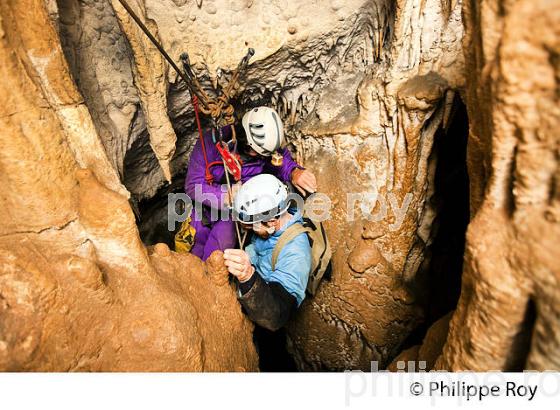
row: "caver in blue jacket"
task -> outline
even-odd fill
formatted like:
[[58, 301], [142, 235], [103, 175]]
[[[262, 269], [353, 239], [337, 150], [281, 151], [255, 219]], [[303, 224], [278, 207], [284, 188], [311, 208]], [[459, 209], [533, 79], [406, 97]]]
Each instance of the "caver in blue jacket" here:
[[252, 240], [245, 250], [249, 256], [256, 272], [248, 282], [240, 284], [240, 295], [239, 299], [251, 319], [258, 324], [272, 330], [276, 330], [285, 324], [293, 310], [303, 302], [311, 267], [311, 248], [307, 234], [302, 233], [286, 244], [280, 252], [274, 271], [271, 270], [271, 261], [274, 248], [283, 232], [291, 225], [303, 222], [300, 212], [291, 209], [287, 212], [292, 213], [292, 218], [278, 231], [266, 239], [254, 235]]

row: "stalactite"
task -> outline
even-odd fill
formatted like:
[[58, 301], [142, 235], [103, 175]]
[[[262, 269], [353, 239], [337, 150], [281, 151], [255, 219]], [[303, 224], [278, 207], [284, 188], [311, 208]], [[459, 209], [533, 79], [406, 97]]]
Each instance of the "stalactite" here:
[[[177, 138], [167, 114], [167, 87], [166, 80], [168, 68], [163, 58], [157, 50], [128, 14], [118, 0], [111, 0], [113, 6], [123, 31], [127, 37], [134, 54], [134, 61], [133, 70], [147, 124], [150, 140], [150, 144], [162, 169], [165, 179], [170, 183], [172, 176], [170, 163], [175, 151], [175, 145]], [[151, 21], [145, 18], [146, 14], [139, 3], [130, 3], [135, 5], [137, 14], [144, 17], [147, 25], [153, 34], [157, 36], [157, 26]]]

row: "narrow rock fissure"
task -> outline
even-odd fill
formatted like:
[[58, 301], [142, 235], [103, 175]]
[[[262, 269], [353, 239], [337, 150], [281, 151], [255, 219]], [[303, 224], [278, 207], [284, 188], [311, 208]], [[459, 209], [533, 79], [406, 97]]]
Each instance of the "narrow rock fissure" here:
[[506, 371], [517, 372], [522, 372], [526, 367], [528, 358], [531, 348], [531, 344], [533, 337], [533, 333], [537, 317], [537, 308], [535, 302], [532, 298], [529, 298], [527, 302], [523, 321], [519, 331], [515, 336], [512, 342], [511, 349], [508, 353], [507, 361], [505, 367]]
[[469, 208], [469, 181], [467, 167], [467, 145], [469, 126], [466, 108], [461, 99], [456, 95], [455, 100], [453, 117], [447, 130], [440, 129], [436, 136], [434, 151], [437, 157], [437, 162], [435, 176], [435, 197], [433, 198], [437, 211], [435, 222], [437, 232], [433, 240], [430, 251], [431, 255], [428, 273], [428, 287], [429, 291], [426, 296], [427, 312], [426, 320], [432, 323], [456, 307], [460, 292], [466, 229], [470, 219]]
[[447, 129], [440, 128], [436, 133], [431, 158], [436, 161], [434, 181], [434, 194], [430, 200], [437, 212], [433, 224], [434, 236], [427, 252], [427, 265], [419, 270], [416, 280], [417, 295], [425, 313], [424, 320], [408, 337], [403, 343], [401, 351], [422, 344], [427, 332], [434, 323], [456, 308], [460, 293], [466, 230], [470, 219], [469, 208], [469, 180], [467, 166], [467, 144], [469, 129], [469, 123], [466, 108], [460, 97], [456, 96], [453, 103], [453, 109]]

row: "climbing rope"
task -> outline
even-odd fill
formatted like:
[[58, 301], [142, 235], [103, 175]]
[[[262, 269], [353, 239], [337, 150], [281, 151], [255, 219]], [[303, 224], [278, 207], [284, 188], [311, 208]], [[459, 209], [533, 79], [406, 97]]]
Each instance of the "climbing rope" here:
[[232, 76], [225, 89], [221, 90], [221, 95], [215, 98], [210, 97], [200, 83], [192, 70], [189, 57], [187, 53], [182, 53], [181, 58], [184, 69], [184, 73], [191, 88], [198, 97], [202, 103], [200, 107], [200, 111], [205, 114], [210, 116], [213, 120], [215, 127], [218, 128], [229, 125], [234, 124], [234, 108], [230, 102], [233, 93], [238, 87], [238, 83], [240, 74], [247, 66], [250, 59], [254, 54], [254, 49], [249, 48], [248, 52], [242, 59], [232, 74]]
[[211, 184], [213, 181], [213, 177], [210, 171], [206, 150], [199, 114], [198, 96], [191, 94], [191, 99], [195, 114], [196, 121], [199, 135], [199, 139], [201, 143], [202, 150], [205, 163], [205, 179], [207, 183]]
[[210, 116], [213, 120], [215, 127], [221, 127], [235, 123], [234, 116], [234, 109], [229, 101], [238, 84], [240, 73], [248, 64], [249, 60], [254, 54], [254, 50], [250, 48], [233, 73], [231, 79], [226, 88], [218, 98], [211, 98], [204, 89], [190, 67], [188, 54], [184, 53], [180, 56], [186, 71], [180, 69], [139, 17], [125, 0], [119, 0], [119, 2], [161, 54], [184, 82], [189, 89], [191, 96], [195, 95], [200, 103], [200, 111], [205, 114]]
[[[185, 70], [180, 70], [173, 60], [126, 1], [119, 0], [120, 3], [161, 54], [184, 82], [189, 90], [195, 114], [198, 131], [206, 167], [205, 178], [208, 183], [213, 183], [213, 177], [210, 171], [210, 166], [215, 163], [209, 164], [199, 115], [199, 111], [211, 117], [214, 128], [218, 129], [219, 139], [218, 144], [223, 144], [222, 127], [229, 125], [232, 126], [232, 132], [235, 139], [234, 122], [234, 109], [230, 101], [232, 94], [237, 88], [240, 74], [247, 66], [250, 59], [255, 53], [251, 47], [235, 69], [229, 82], [225, 89], [215, 98], [210, 97], [202, 86], [192, 70], [188, 54], [184, 53], [180, 56]], [[229, 199], [232, 205], [233, 200], [231, 183], [226, 159], [221, 154], [226, 180]], [[237, 221], [235, 223], [237, 238], [242, 249], [245, 238], [241, 238], [240, 230]]]
[[186, 76], [179, 68], [161, 45], [151, 33], [142, 21], [125, 0], [119, 0], [120, 3], [153, 44], [170, 65], [184, 81], [191, 92], [192, 93], [196, 94], [196, 90], [194, 89]]

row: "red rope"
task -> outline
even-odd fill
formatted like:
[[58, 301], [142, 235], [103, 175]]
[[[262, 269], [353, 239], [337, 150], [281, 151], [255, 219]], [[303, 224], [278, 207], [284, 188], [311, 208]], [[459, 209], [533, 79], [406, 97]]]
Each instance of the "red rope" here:
[[191, 94], [197, 125], [202, 149], [205, 162], [205, 179], [209, 184], [213, 183], [213, 177], [210, 171], [209, 163], [208, 162], [205, 144], [203, 136], [199, 113], [198, 99], [196, 95]]

